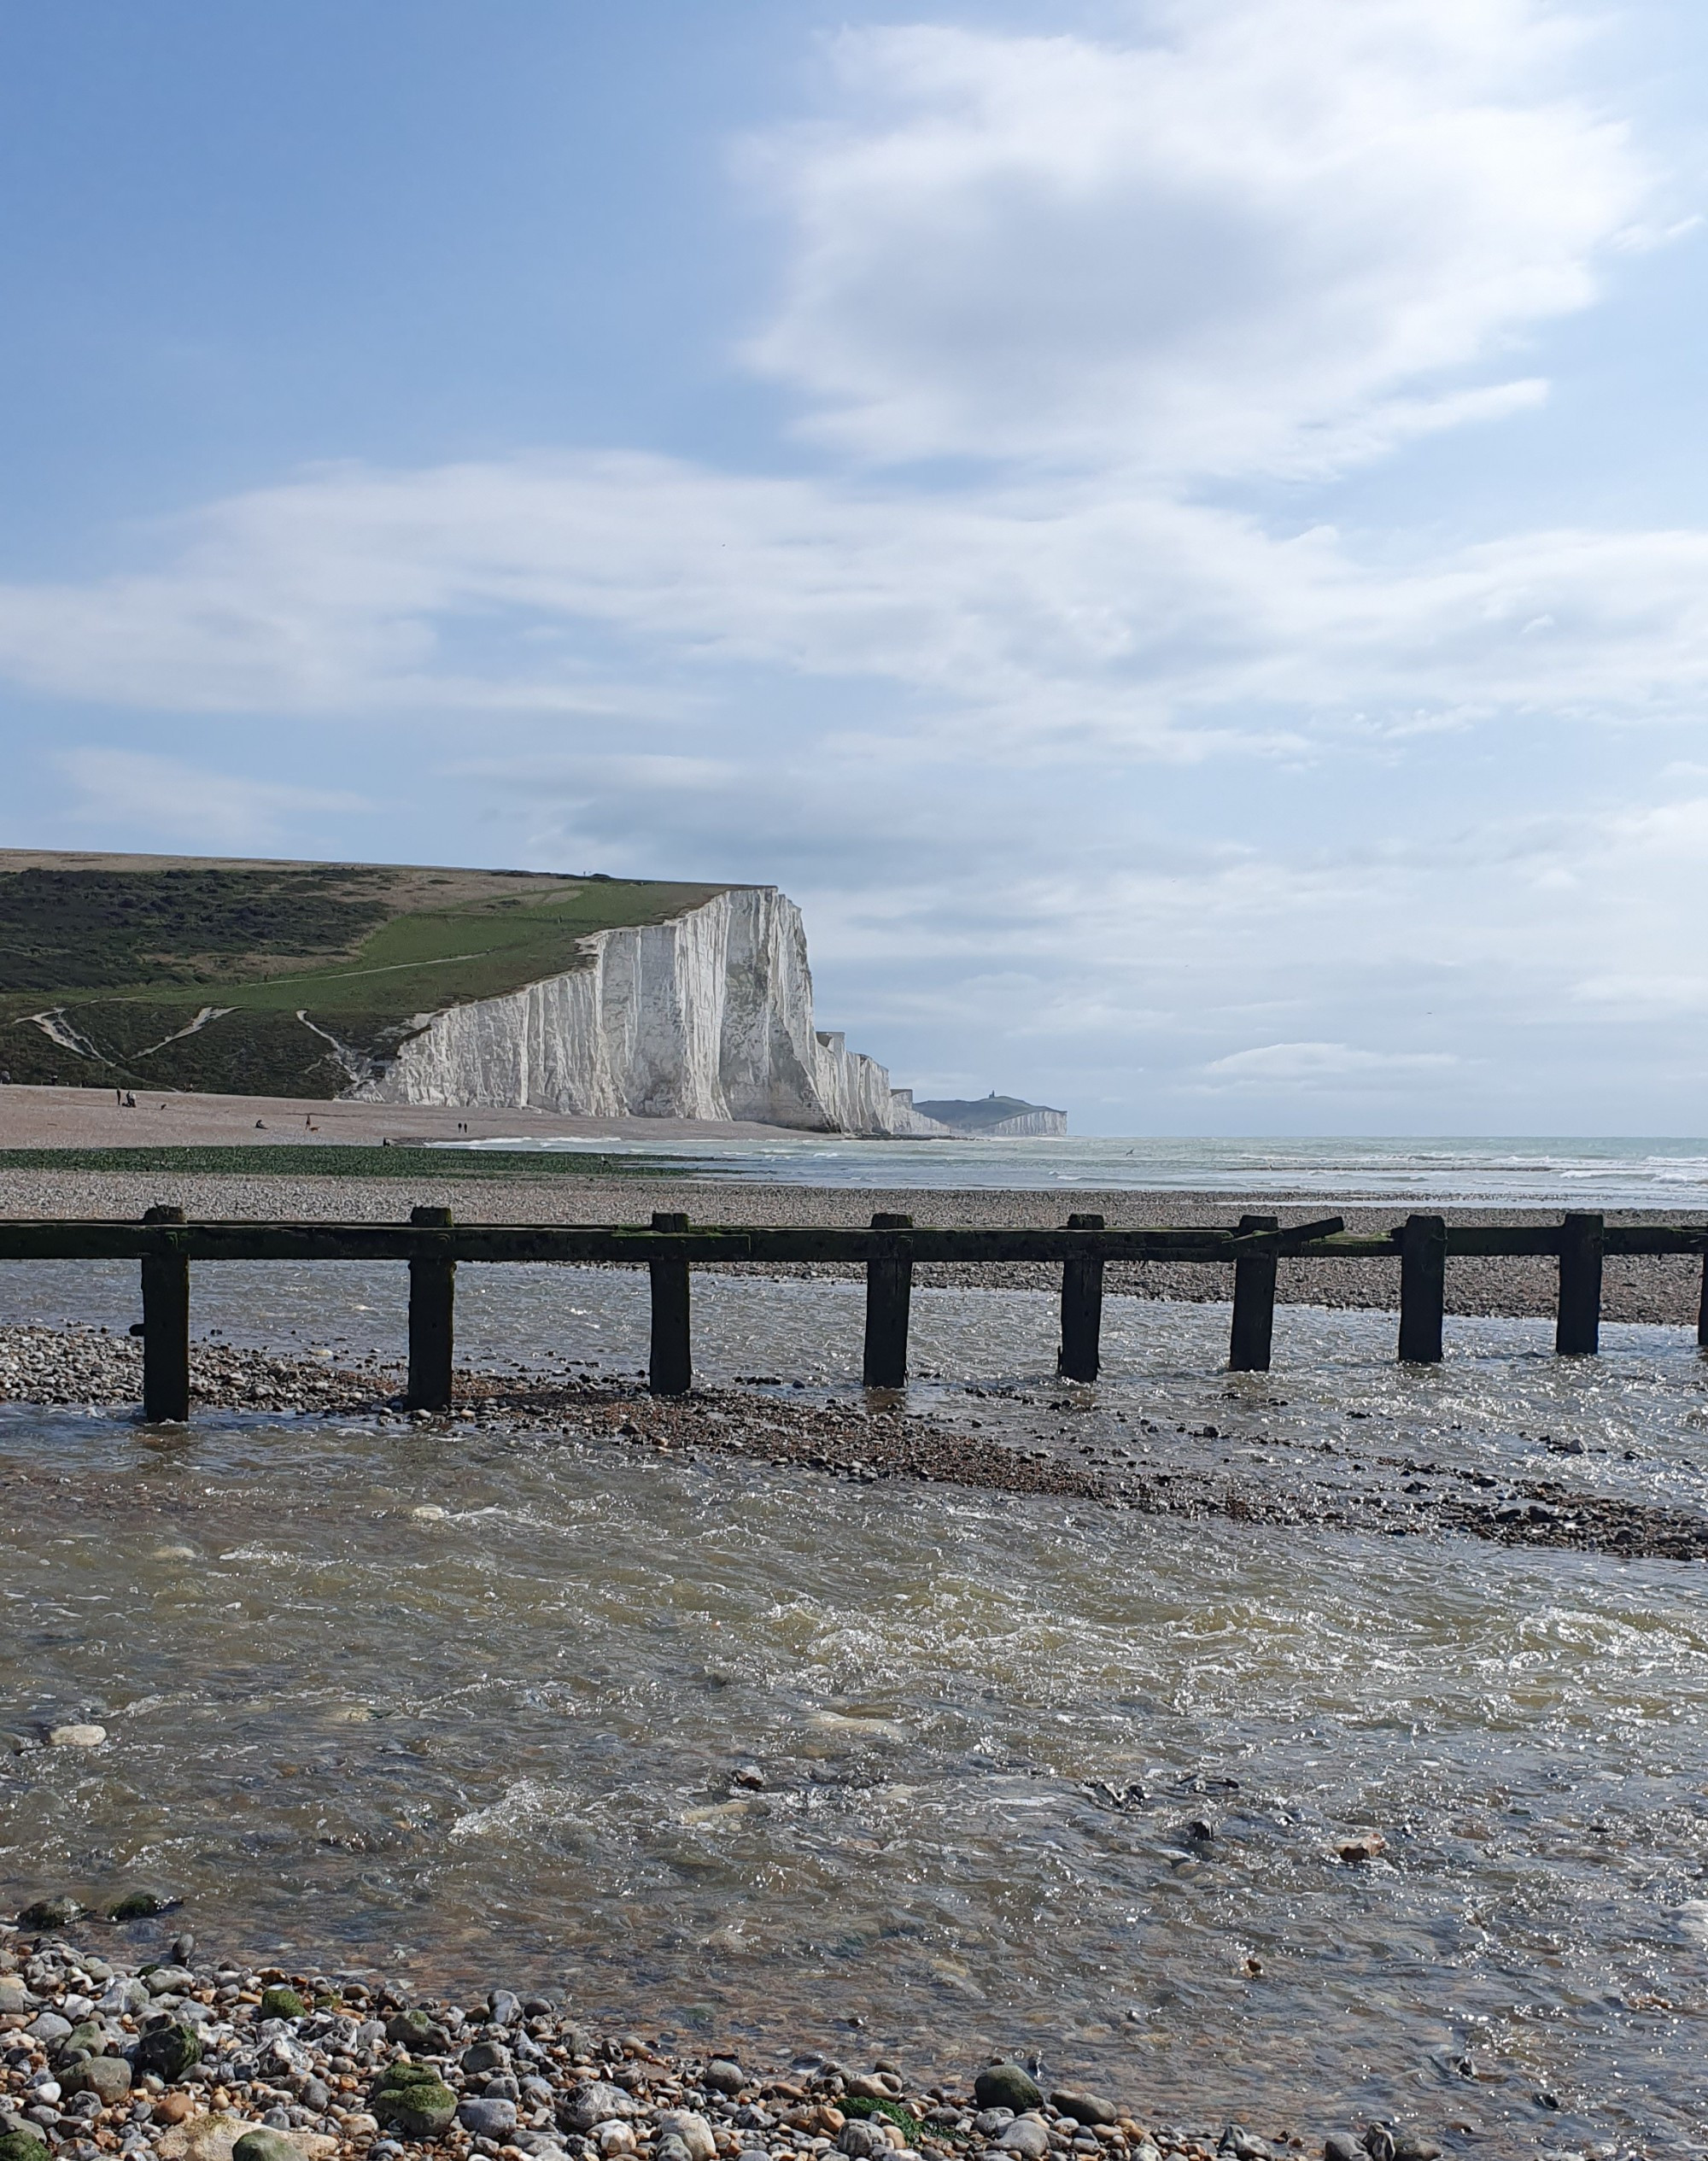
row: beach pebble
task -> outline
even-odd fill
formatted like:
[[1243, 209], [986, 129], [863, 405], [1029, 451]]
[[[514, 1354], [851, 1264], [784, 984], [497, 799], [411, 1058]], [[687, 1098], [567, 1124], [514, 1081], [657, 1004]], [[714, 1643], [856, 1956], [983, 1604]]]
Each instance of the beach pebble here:
[[1009, 2061], [989, 2065], [977, 2074], [974, 2082], [974, 2097], [980, 2109], [1007, 2108], [1017, 2115], [1040, 2106], [1044, 2097], [1035, 2082], [1021, 2067]]
[[72, 2022], [54, 2012], [44, 2011], [24, 2029], [32, 2039], [50, 2045], [63, 2040], [73, 2030]]
[[605, 2081], [590, 2081], [578, 2089], [570, 2103], [567, 2116], [569, 2128], [586, 2134], [610, 2120], [625, 2120], [634, 2116], [635, 2105], [628, 2093]]
[[592, 2134], [594, 2143], [600, 2155], [611, 2161], [611, 2158], [634, 2153], [635, 2147], [635, 2134], [629, 2124], [614, 2119], [598, 2124]]
[[996, 2144], [1003, 2151], [1025, 2157], [1025, 2161], [1039, 2161], [1050, 2152], [1050, 2142], [1049, 2128], [1041, 2118], [1030, 2115], [1018, 2116], [999, 2135]]
[[857, 2161], [874, 2161], [880, 2157], [885, 2161], [892, 2151], [888, 2137], [881, 2123], [875, 2120], [857, 2117], [846, 2122], [836, 2139], [837, 2150]]
[[410, 1514], [413, 1520], [424, 1522], [436, 1522], [447, 1520], [448, 1512], [442, 1506], [435, 1504], [424, 1504], [411, 1508]]
[[456, 2113], [458, 2121], [475, 2135], [501, 2139], [516, 2128], [518, 2118], [516, 2105], [511, 2099], [466, 2098], [459, 2104]]
[[508, 1989], [494, 1989], [488, 1995], [488, 2001], [489, 2023], [498, 2027], [506, 2028], [517, 2025], [523, 2017], [524, 2006], [518, 1996]]
[[1081, 2089], [1061, 2088], [1050, 2093], [1050, 2104], [1059, 2113], [1082, 2125], [1113, 2125], [1118, 2121], [1119, 2111], [1111, 2101]]
[[15, 1974], [0, 1975], [0, 2015], [20, 2013], [28, 2008], [32, 2000], [30, 1992], [23, 1981]]
[[292, 2140], [277, 2129], [261, 2128], [245, 2131], [233, 2142], [231, 2161], [301, 2161], [301, 2150]]
[[56, 1747], [93, 1748], [102, 1744], [107, 1739], [107, 1729], [97, 1724], [76, 1722], [54, 1727], [48, 1735], [49, 1745]]
[[658, 2130], [660, 2136], [678, 2138], [686, 2149], [689, 2161], [712, 2161], [717, 2151], [716, 2142], [711, 2125], [705, 2117], [691, 2111], [672, 2110], [661, 2114], [658, 2119]]

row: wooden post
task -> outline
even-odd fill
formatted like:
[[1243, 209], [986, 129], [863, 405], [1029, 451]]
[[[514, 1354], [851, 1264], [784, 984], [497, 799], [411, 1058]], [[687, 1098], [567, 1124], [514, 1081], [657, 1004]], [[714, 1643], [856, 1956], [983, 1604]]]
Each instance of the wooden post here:
[[[141, 1284], [143, 1316], [143, 1417], [149, 1421], [186, 1422], [190, 1414], [189, 1348], [189, 1263], [180, 1251], [168, 1251], [141, 1261]], [[182, 1207], [155, 1206], [145, 1210], [144, 1223], [183, 1223], [185, 1216]]]
[[[455, 1262], [450, 1259], [419, 1258], [410, 1261], [407, 1408], [439, 1414], [449, 1409], [452, 1396]], [[418, 1206], [412, 1209], [412, 1225], [449, 1228], [453, 1219], [447, 1208]]]
[[[684, 1260], [658, 1257], [649, 1263], [651, 1283], [651, 1339], [648, 1385], [652, 1393], [665, 1396], [686, 1396], [692, 1389], [689, 1264]], [[657, 1232], [687, 1232], [690, 1218], [684, 1213], [653, 1212], [651, 1227]]]
[[1398, 1353], [1401, 1362], [1430, 1363], [1442, 1362], [1445, 1288], [1446, 1230], [1444, 1217], [1414, 1214], [1407, 1218], [1401, 1232], [1401, 1302]]
[[1705, 1248], [1703, 1265], [1703, 1279], [1697, 1331], [1699, 1348], [1708, 1352], [1708, 1248]]
[[[910, 1256], [869, 1261], [867, 1303], [863, 1363], [863, 1385], [868, 1387], [901, 1388], [907, 1379], [908, 1340], [912, 1274]], [[871, 1216], [871, 1227], [875, 1230], [907, 1230], [914, 1227], [911, 1215], [880, 1213]]]
[[[1101, 1256], [1087, 1255], [1073, 1256], [1064, 1262], [1061, 1301], [1061, 1336], [1056, 1370], [1062, 1378], [1085, 1383], [1096, 1382], [1100, 1372], [1100, 1335], [1105, 1264]], [[1101, 1214], [1072, 1214], [1068, 1220], [1068, 1229], [1102, 1230], [1106, 1221]]]
[[1555, 1352], [1560, 1355], [1595, 1355], [1599, 1350], [1605, 1218], [1599, 1213], [1567, 1213], [1562, 1225]]
[[[1236, 1259], [1229, 1368], [1235, 1372], [1267, 1372], [1271, 1367], [1278, 1257], [1273, 1253], [1252, 1253]], [[1277, 1215], [1243, 1215], [1237, 1227], [1241, 1234], [1278, 1230]]]

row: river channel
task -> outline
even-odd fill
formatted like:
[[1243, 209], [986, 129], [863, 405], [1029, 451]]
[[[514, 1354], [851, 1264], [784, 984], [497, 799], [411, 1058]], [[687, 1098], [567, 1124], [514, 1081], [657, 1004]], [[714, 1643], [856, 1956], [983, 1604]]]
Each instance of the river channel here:
[[[6, 1725], [15, 1738], [0, 1800], [0, 1888], [18, 1899], [61, 1888], [94, 1901], [138, 1881], [175, 1891], [206, 1945], [308, 1969], [383, 1973], [459, 1990], [522, 1981], [565, 1994], [600, 2021], [787, 2058], [805, 2046], [962, 2076], [993, 2047], [1103, 2082], [1163, 2123], [1237, 2117], [1268, 2134], [1403, 2115], [1471, 2152], [1699, 2151], [1708, 2136], [1708, 1613], [1699, 1565], [1208, 1520], [1188, 1522], [948, 1486], [852, 1484], [734, 1459], [658, 1458], [610, 1439], [205, 1414], [183, 1431], [13, 1404], [0, 1409]], [[1454, 1321], [1448, 1364], [1422, 1374], [1394, 1364], [1392, 1315], [1283, 1309], [1272, 1376], [1228, 1380], [1225, 1309], [1111, 1300], [1108, 1380], [1093, 1392], [1056, 1386], [1050, 1300], [1016, 1291], [916, 1292], [913, 1405], [1008, 1442], [1214, 1459], [1284, 1483], [1313, 1451], [1420, 1451], [1511, 1478], [1543, 1461], [1585, 1487], [1703, 1507], [1708, 1367], [1676, 1330], [1610, 1328], [1600, 1361], [1554, 1361], [1539, 1323]], [[644, 1356], [644, 1299], [626, 1271], [464, 1270], [461, 1349], [476, 1363], [631, 1371]], [[858, 1286], [699, 1278], [696, 1350], [709, 1377], [835, 1397], [855, 1389]], [[197, 1272], [197, 1327], [352, 1362], [401, 1346], [398, 1270], [231, 1267]], [[125, 1327], [136, 1311], [133, 1270], [0, 1269], [0, 1315]], [[45, 1726], [77, 1714], [108, 1728], [96, 1751], [34, 1746]], [[1337, 1850], [1367, 1829], [1386, 1850], [1360, 1865]]]

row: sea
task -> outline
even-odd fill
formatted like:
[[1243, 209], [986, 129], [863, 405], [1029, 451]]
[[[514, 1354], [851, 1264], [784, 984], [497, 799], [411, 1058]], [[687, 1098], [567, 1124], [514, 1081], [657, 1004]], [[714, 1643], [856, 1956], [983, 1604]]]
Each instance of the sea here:
[[653, 1143], [645, 1139], [496, 1138], [439, 1145], [460, 1151], [578, 1152], [658, 1157], [705, 1176], [810, 1186], [1007, 1190], [1187, 1191], [1309, 1199], [1577, 1208], [1691, 1209], [1708, 1206], [1708, 1139], [1477, 1137], [1251, 1139], [1080, 1137], [941, 1140], [866, 1139], [804, 1135]]

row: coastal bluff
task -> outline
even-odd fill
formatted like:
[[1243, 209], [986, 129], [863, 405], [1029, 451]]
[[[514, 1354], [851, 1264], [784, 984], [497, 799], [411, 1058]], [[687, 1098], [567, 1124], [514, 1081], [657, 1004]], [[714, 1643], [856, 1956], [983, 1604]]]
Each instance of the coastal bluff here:
[[910, 1090], [892, 1088], [885, 1067], [846, 1046], [843, 1033], [816, 1028], [804, 928], [797, 905], [773, 887], [731, 887], [661, 922], [612, 928], [584, 938], [582, 963], [507, 993], [424, 1015], [383, 1069], [346, 1091], [354, 1098], [395, 1104], [534, 1107], [594, 1118], [635, 1116], [717, 1121], [747, 1120], [788, 1127], [860, 1134], [931, 1135], [945, 1130], [914, 1111]]
[[566, 1116], [757, 1122], [781, 1128], [871, 1136], [943, 1136], [880, 1064], [818, 1024], [800, 910], [775, 887], [424, 867], [0, 851], [0, 1079], [13, 1084], [548, 1111]]

